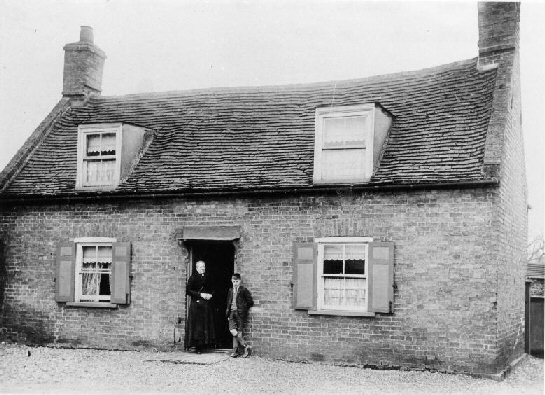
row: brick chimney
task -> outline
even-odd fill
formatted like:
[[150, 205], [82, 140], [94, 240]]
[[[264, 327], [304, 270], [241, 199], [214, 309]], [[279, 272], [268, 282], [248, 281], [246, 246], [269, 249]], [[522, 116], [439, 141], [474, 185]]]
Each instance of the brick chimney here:
[[478, 43], [479, 51], [478, 70], [485, 71], [496, 68], [496, 81], [492, 106], [492, 112], [486, 137], [483, 169], [486, 176], [502, 179], [521, 179], [520, 189], [525, 191], [525, 174], [519, 169], [524, 169], [524, 157], [521, 115], [519, 41], [520, 2], [479, 2], [478, 10], [479, 39]]
[[478, 45], [479, 49], [479, 65], [482, 66], [497, 62], [503, 52], [515, 52], [519, 47], [519, 32], [520, 10], [520, 3], [516, 2], [479, 2], [478, 7], [478, 15], [479, 37]]
[[90, 95], [99, 95], [101, 91], [101, 87], [104, 61], [106, 57], [104, 52], [94, 44], [93, 29], [88, 26], [81, 26], [80, 35], [80, 41], [68, 44], [64, 46], [65, 55], [64, 58], [63, 81], [63, 97], [80, 98]]

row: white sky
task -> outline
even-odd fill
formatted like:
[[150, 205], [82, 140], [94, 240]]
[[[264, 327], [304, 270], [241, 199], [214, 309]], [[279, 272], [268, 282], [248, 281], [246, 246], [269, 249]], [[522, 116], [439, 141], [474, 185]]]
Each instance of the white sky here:
[[[107, 55], [102, 86], [104, 95], [222, 86], [279, 84], [354, 78], [429, 67], [477, 56], [477, 2], [462, 2], [266, 1], [90, 0], [0, 0], [0, 168], [4, 167], [22, 144], [62, 96], [63, 45], [78, 41], [81, 24], [94, 27], [95, 42]], [[544, 129], [541, 119], [545, 109], [545, 68], [542, 64], [545, 32], [545, 2], [524, 1], [521, 8], [521, 40], [523, 119], [526, 148], [530, 211], [530, 238], [543, 233], [545, 192]]]

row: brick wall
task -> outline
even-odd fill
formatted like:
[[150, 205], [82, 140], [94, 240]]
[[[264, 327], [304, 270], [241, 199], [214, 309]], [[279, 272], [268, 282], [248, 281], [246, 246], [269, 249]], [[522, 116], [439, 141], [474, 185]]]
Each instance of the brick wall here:
[[[140, 345], [170, 346], [176, 317], [185, 317], [185, 284], [188, 253], [175, 239], [176, 230], [187, 225], [239, 225], [243, 229], [235, 262], [257, 302], [251, 313], [249, 336], [257, 354], [279, 358], [325, 360], [377, 365], [381, 364], [476, 372], [496, 372], [499, 368], [496, 322], [500, 304], [496, 248], [495, 209], [498, 188], [487, 189], [366, 193], [350, 193], [326, 196], [285, 196], [281, 197], [154, 200], [112, 203], [12, 206], [1, 214], [1, 234], [6, 243], [6, 285], [0, 325], [5, 333], [16, 333], [22, 338], [44, 342], [65, 342], [103, 347], [128, 348]], [[380, 315], [374, 318], [315, 316], [291, 309], [293, 263], [292, 242], [327, 236], [372, 236], [376, 240], [395, 241], [395, 295], [393, 315]], [[68, 308], [54, 301], [55, 246], [71, 237], [110, 236], [133, 243], [132, 304], [113, 310]]]
[[503, 290], [498, 299], [498, 334], [503, 358], [509, 362], [524, 353], [524, 291], [526, 271], [527, 219], [527, 192], [524, 157], [523, 138], [521, 127], [521, 110], [518, 50], [515, 54], [511, 53], [504, 54], [501, 59], [503, 71], [507, 76], [505, 80], [504, 101], [507, 115], [504, 132], [503, 160], [501, 166], [501, 178], [499, 216], [500, 229], [498, 242], [500, 270], [498, 280], [498, 287]]
[[493, 64], [498, 65], [497, 78], [493, 106], [493, 114], [488, 128], [485, 164], [499, 164], [498, 176], [500, 180], [499, 203], [495, 210], [493, 227], [496, 231], [494, 253], [498, 269], [498, 294], [497, 298], [498, 364], [505, 365], [524, 353], [524, 295], [526, 264], [527, 224], [527, 199], [521, 112], [519, 49], [519, 33], [520, 3], [508, 3], [480, 2], [479, 7], [479, 64], [483, 66]]
[[106, 57], [104, 52], [94, 44], [92, 28], [82, 25], [80, 33], [80, 41], [65, 45], [63, 50], [65, 51], [63, 73], [63, 96], [75, 96], [100, 93], [101, 89], [104, 63]]

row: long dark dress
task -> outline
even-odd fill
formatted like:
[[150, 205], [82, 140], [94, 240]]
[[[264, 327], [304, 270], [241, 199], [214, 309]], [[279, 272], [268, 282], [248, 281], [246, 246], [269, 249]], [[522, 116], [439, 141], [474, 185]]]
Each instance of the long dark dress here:
[[186, 350], [192, 347], [196, 347], [201, 348], [207, 345], [210, 346], [215, 346], [215, 330], [213, 312], [211, 301], [201, 298], [200, 293], [213, 293], [207, 286], [207, 277], [194, 272], [190, 277], [187, 283], [186, 290], [186, 294], [191, 296], [191, 300], [188, 317], [186, 323], [184, 342], [184, 347]]

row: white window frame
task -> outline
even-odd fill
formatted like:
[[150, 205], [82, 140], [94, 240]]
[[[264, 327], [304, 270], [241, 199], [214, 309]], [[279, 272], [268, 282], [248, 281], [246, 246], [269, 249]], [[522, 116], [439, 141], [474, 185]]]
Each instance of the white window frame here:
[[[116, 123], [114, 124], [101, 124], [79, 125], [78, 129], [77, 148], [77, 169], [76, 188], [81, 189], [108, 189], [115, 188], [119, 183], [121, 171], [122, 128], [122, 123]], [[114, 133], [116, 136], [115, 171], [112, 184], [100, 185], [86, 185], [84, 181], [84, 162], [87, 161], [86, 154], [86, 146], [87, 136], [91, 134], [105, 134], [108, 133]]]
[[[333, 183], [338, 184], [348, 184], [368, 181], [372, 177], [374, 159], [373, 161], [375, 109], [374, 103], [366, 104], [351, 106], [317, 108], [315, 114], [315, 139], [314, 162], [313, 182], [327, 184]], [[322, 175], [322, 151], [324, 150], [323, 143], [323, 131], [324, 119], [330, 118], [353, 117], [356, 116], [369, 116], [369, 128], [365, 132], [365, 142], [363, 147], [355, 147], [337, 148], [340, 149], [364, 149], [366, 156], [364, 173], [361, 178], [348, 180], [342, 179], [324, 179]]]
[[[373, 237], [326, 237], [324, 238], [316, 238], [315, 242], [317, 246], [316, 283], [316, 310], [324, 312], [328, 311], [339, 312], [344, 311], [354, 313], [365, 313], [369, 311], [368, 272], [368, 244], [373, 241]], [[326, 276], [323, 273], [324, 246], [330, 244], [336, 244], [349, 245], [351, 244], [366, 245], [364, 273], [363, 275], [342, 275], [346, 278], [359, 278], [366, 279], [365, 284], [366, 301], [365, 305], [360, 307], [334, 306], [329, 306], [324, 304], [324, 280]]]
[[[98, 295], [90, 300], [89, 299], [89, 295], [82, 296], [82, 279], [81, 275], [83, 254], [83, 247], [90, 246], [108, 246], [112, 247], [112, 262], [110, 266], [112, 270], [113, 264], [113, 244], [117, 242], [117, 238], [101, 237], [83, 237], [79, 238], [75, 238], [74, 241], [76, 248], [76, 257], [74, 274], [75, 276], [75, 290], [74, 297], [76, 303], [109, 303], [111, 300], [111, 294], [107, 296], [106, 295], [100, 296]], [[87, 299], [82, 301], [82, 298]]]

